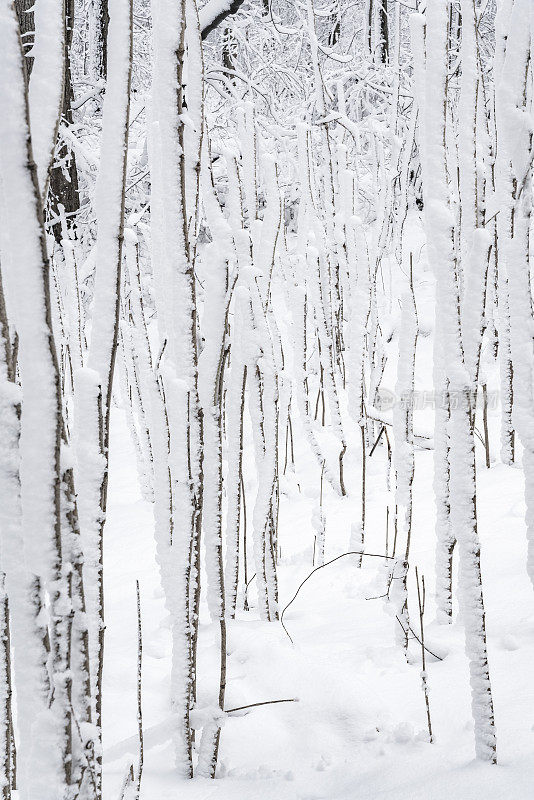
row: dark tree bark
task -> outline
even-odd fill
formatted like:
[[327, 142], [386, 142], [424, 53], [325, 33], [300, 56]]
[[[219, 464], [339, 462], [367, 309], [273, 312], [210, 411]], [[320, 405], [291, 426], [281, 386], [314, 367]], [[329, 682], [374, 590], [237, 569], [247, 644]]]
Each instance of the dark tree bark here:
[[94, 0], [93, 9], [95, 32], [94, 31], [95, 40], [93, 44], [94, 48], [94, 62], [93, 66], [95, 79], [107, 79], [107, 45], [109, 22], [108, 0]]
[[[50, 177], [50, 197], [52, 212], [56, 216], [60, 205], [63, 206], [68, 220], [79, 208], [79, 188], [75, 154], [63, 142], [57, 153], [58, 165], [52, 167]], [[74, 98], [70, 61], [70, 56], [74, 19], [74, 0], [66, 0], [65, 13], [65, 35], [64, 54], [65, 74], [62, 119], [68, 124], [73, 124], [72, 105]], [[58, 222], [53, 227], [54, 235], [59, 244], [62, 236], [61, 226]]]
[[[202, 40], [205, 40], [209, 34], [223, 22], [227, 17], [236, 13], [244, 2], [244, 0], [232, 0], [227, 9], [223, 11], [202, 27], [201, 34]], [[265, 10], [265, 0], [264, 1], [264, 12]], [[267, 1], [267, 11], [268, 9], [268, 0]]]
[[223, 35], [222, 52], [222, 62], [224, 68], [231, 71], [235, 70], [235, 65], [236, 43], [229, 28], [225, 28]]
[[[375, 0], [368, 0], [367, 11], [367, 43], [371, 57], [378, 50], [381, 63], [387, 63], [389, 56], [389, 40], [388, 17], [388, 0], [377, 0], [377, 4], [375, 7]], [[375, 33], [378, 22], [378, 41], [377, 43]]]
[[[75, 156], [64, 143], [60, 146], [56, 159], [61, 164], [52, 167], [50, 175], [50, 200], [53, 215], [56, 217], [60, 204], [68, 215], [72, 216], [79, 208], [79, 190]], [[74, 18], [74, 0], [65, 0], [64, 76], [64, 89], [62, 115], [64, 121], [68, 124], [72, 124], [72, 103], [74, 98], [70, 65], [70, 52], [72, 41]], [[30, 49], [34, 41], [34, 15], [33, 10], [34, 0], [15, 0], [15, 8], [18, 20], [25, 53]], [[26, 57], [25, 62], [27, 80], [29, 80], [33, 65], [34, 57]], [[59, 223], [53, 226], [54, 235], [57, 241], [61, 241], [61, 227]], [[101, 0], [106, 6], [107, 13], [107, 0]]]
[[[33, 7], [36, 0], [15, 0], [15, 8], [18, 20], [23, 48], [25, 56], [33, 45], [34, 41], [34, 30], [35, 32]], [[33, 57], [26, 56], [25, 61], [27, 77], [30, 76], [33, 65]]]
[[331, 47], [335, 45], [339, 41], [341, 30], [340, 18], [338, 16], [334, 16], [332, 21], [330, 30], [328, 36], [328, 45]]
[[380, 40], [379, 45], [380, 59], [383, 63], [387, 63], [389, 56], [389, 41], [388, 18], [388, 0], [381, 0], [378, 10], [379, 20], [379, 26]]

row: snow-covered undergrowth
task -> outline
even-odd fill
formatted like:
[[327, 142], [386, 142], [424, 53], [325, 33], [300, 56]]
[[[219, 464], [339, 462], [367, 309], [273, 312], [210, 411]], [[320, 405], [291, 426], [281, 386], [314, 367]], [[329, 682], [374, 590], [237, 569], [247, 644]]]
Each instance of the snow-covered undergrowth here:
[[[224, 723], [218, 781], [176, 785], [169, 728], [169, 670], [171, 639], [154, 560], [150, 507], [141, 499], [122, 412], [117, 410], [113, 428], [115, 478], [112, 483], [106, 556], [109, 572], [106, 668], [104, 751], [105, 777], [111, 797], [115, 797], [129, 763], [136, 763], [138, 746], [135, 712], [137, 630], [134, 580], [140, 579], [143, 613], [143, 695], [145, 730], [144, 795], [148, 798], [224, 798], [347, 800], [385, 798], [417, 799], [529, 797], [533, 778], [534, 700], [530, 668], [533, 652], [534, 597], [523, 566], [526, 552], [522, 482], [519, 470], [496, 463], [485, 472], [483, 453], [479, 454], [479, 504], [489, 653], [499, 747], [498, 768], [474, 762], [472, 718], [469, 709], [469, 679], [462, 622], [458, 615], [450, 627], [436, 624], [433, 591], [428, 591], [425, 631], [427, 648], [443, 660], [427, 655], [431, 715], [435, 742], [429, 745], [424, 700], [421, 688], [421, 653], [418, 641], [410, 641], [410, 664], [396, 642], [396, 621], [384, 599], [384, 562], [366, 558], [360, 571], [350, 556], [313, 575], [283, 618], [294, 646], [281, 627], [258, 621], [255, 605], [229, 625], [227, 706], [231, 708], [266, 700], [298, 698], [298, 703], [267, 706], [233, 715]], [[281, 482], [280, 604], [283, 608], [312, 569], [313, 509], [319, 498], [319, 473], [309, 465], [309, 455], [301, 437], [295, 437], [301, 492], [292, 476]], [[431, 587], [434, 564], [432, 453], [418, 452], [416, 460], [413, 560]], [[359, 515], [359, 502], [325, 492], [326, 560], [349, 549], [351, 521]], [[376, 451], [370, 463], [368, 551], [384, 553], [385, 523], [384, 451]], [[206, 676], [200, 702], [212, 705], [216, 668], [216, 630], [204, 615], [200, 671]], [[416, 589], [410, 579], [410, 601], [416, 609]]]

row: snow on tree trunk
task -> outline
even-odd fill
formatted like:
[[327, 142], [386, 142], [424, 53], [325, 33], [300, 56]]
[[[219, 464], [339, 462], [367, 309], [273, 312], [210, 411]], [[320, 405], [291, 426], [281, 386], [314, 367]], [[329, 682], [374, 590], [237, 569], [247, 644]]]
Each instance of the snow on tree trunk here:
[[[435, 566], [437, 618], [442, 623], [452, 623], [452, 583], [453, 555], [456, 542], [450, 524], [450, 475], [448, 426], [450, 416], [448, 383], [443, 363], [444, 357], [442, 342], [442, 311], [441, 304], [436, 302], [433, 359], [433, 375], [435, 398], [434, 441], [434, 478], [433, 482], [436, 510], [436, 568]], [[418, 120], [420, 157], [424, 175], [428, 173], [425, 158], [427, 141], [425, 132], [426, 102], [425, 84], [426, 80], [426, 19], [424, 15], [414, 14], [410, 17], [411, 29], [411, 42], [414, 59], [414, 67], [416, 94], [419, 108]]]
[[197, 563], [202, 500], [202, 417], [198, 399], [197, 323], [195, 283], [189, 247], [187, 224], [182, 78], [185, 38], [185, 2], [173, 3], [168, 0], [154, 0], [152, 8], [154, 21], [154, 63], [152, 109], [154, 138], [153, 149], [155, 166], [160, 179], [156, 185], [155, 200], [163, 211], [163, 226], [160, 252], [165, 264], [162, 270], [166, 297], [161, 296], [162, 305], [167, 308], [165, 332], [168, 338], [162, 371], [168, 415], [170, 440], [169, 461], [173, 522], [170, 541], [158, 541], [158, 555], [171, 622], [173, 642], [171, 693], [173, 732], [177, 769], [183, 777], [192, 777], [192, 748], [189, 715], [193, 699], [195, 638], [193, 634], [200, 576], [195, 569], [194, 584], [191, 580], [192, 559]]
[[393, 568], [390, 598], [397, 607], [396, 615], [400, 623], [395, 629], [406, 651], [408, 646], [409, 621], [407, 579], [412, 529], [413, 497], [412, 491], [415, 469], [413, 435], [413, 426], [416, 348], [418, 335], [417, 313], [413, 285], [413, 276], [410, 276], [411, 290], [403, 295], [399, 341], [399, 349], [396, 385], [395, 389], [396, 403], [393, 409], [393, 430], [395, 438], [394, 459], [396, 479], [396, 503], [400, 522], [397, 546], [402, 548], [401, 562]]
[[[34, 693], [32, 710], [37, 712], [31, 721], [32, 735], [24, 744], [26, 751], [21, 783], [23, 797], [55, 800], [66, 795], [73, 779], [78, 779], [76, 767], [72, 760], [71, 682], [70, 661], [71, 605], [68, 575], [70, 567], [62, 551], [62, 474], [61, 457], [63, 426], [59, 371], [52, 329], [48, 261], [38, 180], [30, 139], [28, 105], [18, 24], [12, 4], [4, 0], [0, 5], [0, 70], [4, 78], [0, 89], [0, 102], [4, 111], [0, 119], [0, 168], [3, 193], [2, 214], [8, 234], [2, 238], [2, 265], [7, 267], [8, 296], [20, 341], [18, 357], [23, 403], [19, 441], [22, 533], [26, 564], [33, 577], [33, 608], [41, 610], [41, 589], [48, 595], [48, 610], [43, 612], [49, 626], [50, 651], [47, 660], [50, 683], [39, 667], [42, 651], [34, 636], [22, 646], [33, 648], [32, 668], [25, 675], [32, 678], [25, 690]], [[18, 621], [31, 621], [31, 614], [21, 608]], [[18, 590], [25, 599], [28, 580]], [[49, 689], [53, 692], [51, 702], [47, 701]], [[36, 619], [29, 629], [36, 631]]]
[[49, 173], [53, 158], [63, 105], [65, 74], [65, 5], [64, 0], [37, 0], [34, 11], [35, 27], [35, 38], [32, 53], [34, 61], [30, 79], [28, 95], [33, 153], [37, 166], [37, 177], [43, 203], [45, 204], [49, 182]]
[[87, 606], [89, 625], [90, 669], [94, 704], [93, 712], [99, 740], [95, 743], [98, 792], [101, 793], [101, 768], [102, 682], [104, 639], [103, 538], [107, 501], [111, 403], [115, 360], [118, 338], [125, 193], [133, 42], [132, 0], [111, 0], [109, 35], [110, 51], [109, 76], [103, 110], [103, 132], [95, 201], [97, 217], [96, 267], [91, 338], [87, 363], [75, 376], [75, 388], [77, 452], [77, 478], [84, 559], [84, 581], [87, 588]]
[[437, 0], [427, 9], [426, 36], [425, 158], [426, 172], [423, 177], [425, 189], [425, 218], [430, 260], [436, 273], [436, 304], [440, 314], [440, 330], [443, 369], [449, 383], [450, 401], [449, 435], [450, 439], [450, 508], [451, 530], [457, 541], [460, 554], [459, 600], [465, 627], [466, 649], [470, 667], [473, 717], [475, 728], [475, 743], [477, 758], [495, 763], [496, 759], [495, 726], [488, 664], [476, 510], [476, 485], [472, 397], [473, 385], [466, 365], [461, 336], [461, 315], [458, 276], [454, 246], [454, 218], [450, 208], [445, 137], [447, 99], [448, 23], [450, 5], [448, 0]]
[[[222, 548], [222, 505], [223, 485], [222, 452], [222, 406], [225, 351], [225, 340], [228, 302], [228, 262], [223, 243], [216, 240], [204, 249], [203, 255], [204, 273], [206, 277], [206, 292], [201, 330], [204, 338], [204, 348], [199, 358], [199, 397], [203, 412], [204, 455], [203, 462], [203, 526], [205, 546], [205, 561], [208, 584], [208, 606], [212, 620], [220, 625], [220, 666], [219, 709], [224, 709], [224, 697], [226, 661], [225, 597]], [[214, 777], [220, 736], [220, 726], [215, 720], [206, 724], [203, 733], [197, 773], [206, 777]]]
[[[529, 4], [520, 0], [515, 0], [506, 26], [506, 48], [496, 80], [497, 159], [496, 178], [497, 190], [502, 192], [503, 212], [510, 222], [503, 231], [501, 269], [505, 268], [508, 280], [510, 323], [510, 339], [513, 373], [513, 421], [523, 446], [523, 464], [525, 476], [525, 491], [528, 550], [527, 571], [534, 585], [534, 400], [532, 338], [533, 311], [531, 295], [529, 235], [530, 231], [532, 198], [531, 153], [531, 129], [529, 118], [531, 111], [531, 97], [527, 90], [527, 73], [530, 57], [532, 17]], [[506, 6], [501, 11], [501, 24], [506, 22]]]

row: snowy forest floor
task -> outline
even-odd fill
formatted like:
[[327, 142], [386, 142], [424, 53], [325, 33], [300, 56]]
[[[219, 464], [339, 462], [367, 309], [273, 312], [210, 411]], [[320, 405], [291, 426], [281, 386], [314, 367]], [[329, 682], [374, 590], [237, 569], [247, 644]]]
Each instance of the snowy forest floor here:
[[[417, 451], [414, 490], [414, 523], [410, 578], [410, 607], [414, 629], [419, 631], [413, 566], [417, 565], [427, 582], [426, 640], [428, 648], [442, 657], [441, 661], [430, 657], [427, 665], [435, 743], [429, 745], [420, 675], [420, 645], [410, 642], [411, 665], [396, 642], [396, 621], [383, 599], [370, 599], [384, 593], [385, 574], [382, 560], [366, 557], [360, 570], [350, 556], [318, 571], [306, 584], [283, 619], [295, 643], [293, 647], [280, 624], [258, 622], [253, 581], [250, 592], [251, 610], [229, 624], [226, 707], [293, 697], [299, 702], [259, 707], [242, 716], [229, 718], [223, 728], [217, 780], [197, 779], [177, 786], [168, 721], [171, 642], [155, 558], [152, 509], [140, 498], [133, 451], [122, 411], [113, 409], [109, 504], [105, 543], [106, 583], [106, 622], [104, 738], [106, 800], [116, 800], [127, 766], [137, 759], [136, 686], [137, 635], [135, 581], [140, 580], [143, 629], [143, 704], [145, 739], [145, 764], [141, 795], [144, 800], [165, 800], [169, 798], [228, 800], [373, 800], [380, 797], [410, 800], [531, 798], [534, 781], [534, 680], [534, 595], [524, 568], [526, 557], [522, 471], [496, 463], [486, 471], [480, 447], [478, 470], [478, 504], [489, 653], [498, 741], [498, 767], [475, 762], [468, 671], [461, 621], [456, 612], [452, 626], [437, 625], [433, 601], [434, 523], [431, 451]], [[295, 449], [301, 491], [293, 475], [281, 480], [280, 525], [280, 609], [284, 608], [312, 568], [312, 512], [319, 494], [318, 473], [303, 438], [296, 434]], [[345, 474], [350, 497], [341, 499], [325, 486], [326, 560], [349, 549], [351, 523], [359, 517], [359, 457], [352, 462], [350, 440]], [[366, 552], [383, 553], [385, 534], [385, 448], [379, 448], [368, 462], [368, 516]], [[204, 607], [200, 632], [199, 707], [216, 703], [218, 660], [216, 634]], [[309, 462], [309, 484], [301, 482]]]

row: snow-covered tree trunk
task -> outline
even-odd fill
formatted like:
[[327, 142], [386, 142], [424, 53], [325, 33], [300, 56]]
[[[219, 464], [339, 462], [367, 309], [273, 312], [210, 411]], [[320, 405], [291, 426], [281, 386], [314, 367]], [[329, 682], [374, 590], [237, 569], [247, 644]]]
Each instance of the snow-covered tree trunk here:
[[108, 35], [110, 19], [109, 7], [109, 0], [89, 0], [89, 17], [88, 21], [89, 31], [89, 59], [90, 74], [94, 83], [102, 79], [106, 80], [108, 71], [108, 51], [112, 49], [113, 42], [108, 42]]
[[[205, 560], [208, 585], [208, 605], [212, 620], [220, 625], [220, 676], [218, 701], [219, 713], [223, 712], [226, 682], [226, 635], [224, 571], [222, 551], [222, 511], [223, 489], [222, 436], [224, 372], [226, 358], [225, 347], [228, 309], [230, 298], [228, 270], [228, 261], [232, 252], [230, 231], [221, 213], [211, 185], [211, 171], [203, 176], [207, 201], [206, 207], [214, 241], [205, 247], [202, 255], [206, 282], [206, 288], [201, 329], [205, 345], [199, 358], [199, 397], [203, 414], [203, 527], [205, 546]], [[215, 777], [221, 727], [216, 719], [205, 724], [202, 736], [197, 773], [205, 777]], [[208, 158], [203, 158], [203, 170], [208, 169]]]
[[12, 721], [11, 698], [12, 694], [11, 675], [11, 655], [9, 625], [9, 607], [8, 598], [5, 586], [5, 576], [2, 572], [0, 576], [0, 783], [3, 800], [10, 800], [13, 780], [12, 737], [14, 737], [14, 731]]
[[182, 72], [184, 63], [185, 29], [185, 2], [173, 3], [168, 0], [153, 0], [155, 62], [154, 66], [152, 110], [154, 129], [154, 165], [159, 177], [154, 198], [163, 211], [162, 257], [164, 261], [162, 306], [167, 308], [165, 316], [167, 343], [162, 369], [169, 424], [170, 444], [169, 459], [173, 521], [170, 541], [163, 541], [158, 537], [158, 555], [171, 622], [173, 645], [171, 696], [176, 766], [182, 777], [192, 777], [192, 745], [189, 718], [193, 698], [194, 664], [194, 593], [198, 592], [200, 576], [195, 570], [195, 587], [191, 581], [192, 559], [198, 546], [202, 506], [202, 416], [198, 399], [197, 321], [195, 281], [190, 254], [187, 223]]
[[510, 322], [510, 339], [513, 373], [513, 420], [523, 446], [523, 462], [525, 477], [525, 490], [528, 549], [527, 568], [530, 579], [534, 584], [534, 400], [532, 338], [533, 312], [530, 271], [530, 231], [532, 207], [532, 161], [531, 144], [532, 134], [529, 120], [532, 98], [527, 84], [531, 53], [532, 16], [529, 2], [515, 0], [512, 7], [505, 3], [501, 9], [501, 24], [505, 25], [509, 13], [506, 31], [506, 49], [496, 87], [497, 158], [496, 181], [497, 187], [502, 193], [502, 212], [511, 222], [503, 231], [501, 270], [505, 268], [508, 279]]
[[30, 124], [34, 156], [37, 166], [37, 176], [43, 204], [46, 202], [50, 177], [50, 173], [63, 105], [65, 74], [65, 0], [38, 0], [35, 5], [34, 15], [35, 23], [35, 41], [32, 51], [34, 62], [29, 84], [29, 102]]
[[449, 435], [450, 439], [450, 512], [452, 532], [458, 543], [460, 555], [459, 600], [465, 628], [466, 650], [470, 666], [473, 717], [474, 721], [476, 753], [479, 758], [494, 763], [496, 759], [496, 740], [486, 641], [484, 608], [480, 564], [480, 549], [477, 530], [475, 457], [472, 399], [473, 387], [462, 346], [460, 297], [454, 245], [454, 219], [450, 207], [446, 152], [448, 33], [450, 2], [446, 0], [436, 0], [427, 10], [426, 23], [425, 172], [423, 176], [425, 191], [425, 218], [430, 260], [437, 276], [436, 303], [441, 319], [440, 331], [443, 365], [449, 385], [450, 401]]
[[418, 324], [412, 274], [410, 280], [410, 292], [406, 292], [402, 300], [402, 305], [397, 376], [395, 391], [397, 401], [393, 410], [393, 429], [395, 438], [394, 459], [396, 479], [396, 502], [400, 523], [398, 529], [397, 545], [401, 550], [402, 556], [393, 568], [390, 597], [397, 607], [396, 616], [401, 624], [395, 628], [406, 651], [408, 647], [409, 629], [408, 597], [407, 582], [412, 529], [413, 497], [412, 491], [415, 469], [413, 434], [413, 423], [416, 349], [418, 334]]
[[[450, 473], [448, 428], [450, 412], [449, 386], [443, 362], [444, 358], [442, 328], [442, 308], [440, 303], [436, 302], [433, 359], [433, 375], [435, 399], [434, 438], [434, 491], [436, 510], [436, 600], [438, 621], [448, 623], [452, 621], [452, 590], [453, 556], [456, 541], [450, 524]], [[426, 138], [425, 133], [426, 102], [425, 98], [426, 68], [426, 20], [424, 15], [413, 14], [410, 19], [411, 27], [411, 43], [414, 59], [415, 86], [419, 109], [418, 123], [419, 133], [419, 147], [422, 166], [425, 175]]]
[[501, 458], [504, 463], [510, 465], [515, 461], [515, 431], [513, 425], [513, 367], [510, 340], [510, 304], [508, 278], [506, 264], [506, 253], [512, 232], [512, 180], [509, 161], [504, 145], [500, 140], [503, 133], [498, 131], [499, 103], [497, 93], [505, 56], [509, 21], [513, 0], [502, 0], [498, 3], [495, 19], [495, 35], [496, 41], [494, 63], [494, 80], [493, 84], [495, 111], [493, 116], [495, 127], [496, 151], [493, 186], [495, 193], [495, 206], [498, 198], [498, 211], [495, 222], [495, 246], [497, 262], [497, 302], [498, 310], [497, 319], [501, 397]]
[[[0, 90], [0, 102], [4, 112], [0, 120], [0, 162], [2, 194], [2, 218], [8, 234], [2, 237], [2, 271], [6, 268], [9, 302], [20, 342], [18, 356], [23, 402], [19, 443], [22, 534], [26, 565], [33, 578], [22, 583], [11, 605], [21, 601], [20, 611], [13, 611], [15, 641], [15, 624], [29, 620], [27, 587], [31, 585], [33, 610], [40, 609], [29, 629], [35, 631], [44, 616], [48, 624], [49, 648], [45, 670], [37, 634], [27, 641], [27, 628], [18, 640], [18, 647], [32, 650], [31, 664], [21, 689], [30, 693], [33, 718], [22, 722], [24, 732], [33, 731], [23, 744], [26, 750], [20, 783], [23, 797], [51, 800], [67, 796], [79, 776], [77, 765], [73, 760], [71, 701], [71, 595], [70, 566], [64, 548], [69, 512], [62, 489], [62, 443], [64, 436], [59, 370], [52, 328], [48, 259], [38, 178], [31, 145], [28, 104], [18, 24], [13, 5], [5, 0], [0, 4], [0, 70], [4, 78]], [[12, 523], [18, 528], [17, 491], [11, 501]], [[11, 428], [10, 443], [15, 444], [16, 432]], [[41, 591], [47, 594], [47, 611]], [[13, 574], [7, 580], [8, 591]]]
[[348, 408], [353, 421], [360, 428], [361, 444], [361, 515], [359, 524], [353, 523], [351, 536], [350, 549], [363, 549], [365, 537], [366, 495], [366, 459], [365, 378], [366, 337], [371, 301], [371, 293], [368, 250], [360, 219], [352, 217], [349, 221], [347, 241], [349, 262], [350, 302], [350, 312], [348, 346], [348, 383], [349, 395]]
[[111, 0], [109, 35], [110, 51], [109, 76], [103, 111], [103, 129], [100, 162], [96, 191], [97, 230], [96, 266], [91, 339], [87, 363], [75, 376], [75, 417], [77, 444], [77, 486], [79, 493], [80, 522], [84, 554], [84, 578], [87, 589], [87, 605], [89, 624], [90, 669], [94, 704], [93, 712], [99, 740], [96, 744], [96, 757], [98, 792], [101, 793], [101, 771], [102, 679], [104, 648], [104, 611], [103, 538], [107, 502], [111, 406], [115, 360], [118, 342], [126, 177], [133, 39], [132, 0]]

